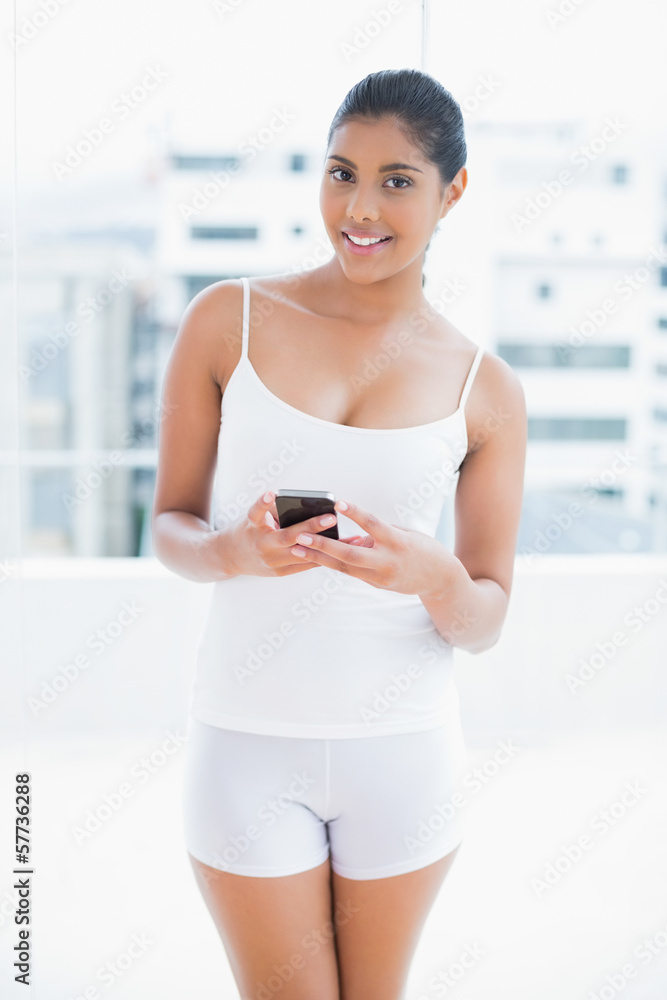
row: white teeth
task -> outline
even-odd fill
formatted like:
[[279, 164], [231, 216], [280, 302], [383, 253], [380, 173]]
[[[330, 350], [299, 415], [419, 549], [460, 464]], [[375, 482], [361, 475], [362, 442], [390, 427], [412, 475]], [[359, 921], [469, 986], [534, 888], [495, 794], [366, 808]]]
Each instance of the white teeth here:
[[378, 238], [360, 238], [351, 235], [347, 233], [348, 238], [357, 245], [365, 246], [377, 243], [381, 241], [386, 237]]

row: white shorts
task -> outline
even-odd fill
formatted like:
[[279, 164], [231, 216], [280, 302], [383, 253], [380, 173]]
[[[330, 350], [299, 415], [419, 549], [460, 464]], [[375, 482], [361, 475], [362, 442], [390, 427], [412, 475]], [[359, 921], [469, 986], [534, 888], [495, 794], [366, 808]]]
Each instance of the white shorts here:
[[349, 879], [376, 879], [400, 874], [427, 866], [451, 852], [462, 841], [462, 802], [456, 794], [468, 760], [460, 729], [453, 732], [444, 727], [413, 733], [369, 737], [324, 739], [262, 735], [220, 728], [190, 718], [184, 765], [183, 811], [186, 848], [196, 859], [218, 870], [255, 877], [287, 876], [318, 866], [330, 857], [333, 871]]

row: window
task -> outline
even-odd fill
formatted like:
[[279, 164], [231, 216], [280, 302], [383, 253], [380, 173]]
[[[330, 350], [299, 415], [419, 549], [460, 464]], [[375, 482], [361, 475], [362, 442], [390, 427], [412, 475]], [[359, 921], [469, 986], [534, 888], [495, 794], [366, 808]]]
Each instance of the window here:
[[540, 298], [546, 299], [551, 297], [552, 290], [550, 285], [546, 284], [541, 284], [537, 286], [536, 294]]
[[564, 342], [560, 344], [531, 344], [506, 342], [498, 344], [497, 353], [513, 367], [540, 368], [628, 368], [630, 364], [630, 347], [623, 345], [584, 344], [577, 346]]
[[196, 171], [213, 170], [236, 169], [240, 161], [238, 157], [218, 155], [207, 156], [181, 155], [172, 155], [172, 166], [178, 170], [191, 170]]
[[617, 164], [612, 167], [611, 176], [612, 183], [619, 184], [625, 184], [628, 180], [628, 169], [626, 165], [622, 164]]
[[292, 154], [290, 161], [290, 171], [305, 171], [306, 167], [306, 156], [302, 154]]
[[659, 317], [657, 323], [658, 328], [661, 330], [667, 330], [667, 317]]
[[73, 474], [70, 469], [64, 468], [39, 469], [35, 468], [29, 472], [29, 499], [31, 516], [30, 521], [32, 528], [39, 530], [49, 530], [66, 536], [70, 526], [70, 517], [67, 507], [63, 501], [63, 495], [74, 492]]
[[[626, 427], [627, 421], [623, 418], [543, 417], [528, 417], [528, 436], [530, 440], [624, 440], [626, 436]], [[667, 420], [667, 411], [663, 412]]]
[[663, 376], [667, 376], [667, 363], [657, 363], [655, 366], [655, 371], [657, 375]]
[[662, 422], [667, 422], [667, 409], [659, 407], [655, 407], [653, 411], [653, 415], [655, 420]]
[[258, 239], [258, 229], [255, 227], [201, 227], [193, 226], [191, 232], [192, 239], [202, 239], [221, 240], [225, 239], [234, 240]]
[[667, 267], [661, 267], [659, 272], [660, 276], [660, 287], [667, 287]]

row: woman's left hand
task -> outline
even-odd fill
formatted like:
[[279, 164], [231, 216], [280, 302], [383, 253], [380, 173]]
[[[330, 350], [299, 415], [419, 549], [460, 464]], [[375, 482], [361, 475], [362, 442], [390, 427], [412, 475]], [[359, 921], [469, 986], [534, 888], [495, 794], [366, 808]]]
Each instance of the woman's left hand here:
[[424, 533], [385, 522], [354, 504], [348, 502], [344, 510], [340, 500], [334, 504], [335, 510], [346, 515], [368, 533], [362, 540], [347, 543], [326, 537], [319, 533], [308, 533], [297, 536], [298, 544], [290, 549], [293, 554], [361, 579], [375, 587], [406, 594], [431, 595], [441, 594], [447, 585], [448, 569], [454, 576], [455, 557], [436, 539]]

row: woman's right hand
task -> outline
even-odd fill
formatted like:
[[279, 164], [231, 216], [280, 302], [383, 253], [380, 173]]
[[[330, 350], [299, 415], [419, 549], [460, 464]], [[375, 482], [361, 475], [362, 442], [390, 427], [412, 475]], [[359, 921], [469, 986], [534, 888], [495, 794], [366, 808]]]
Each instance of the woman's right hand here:
[[[259, 497], [248, 509], [246, 513], [225, 533], [231, 550], [231, 559], [236, 575], [284, 576], [318, 567], [316, 562], [307, 562], [293, 555], [290, 550], [296, 543], [297, 536], [304, 531], [316, 533], [330, 526], [320, 523], [325, 515], [318, 515], [285, 528], [280, 528], [275, 503], [275, 495], [270, 492]], [[363, 536], [356, 535], [340, 540], [352, 544], [358, 544]], [[266, 495], [271, 498], [264, 501]]]

